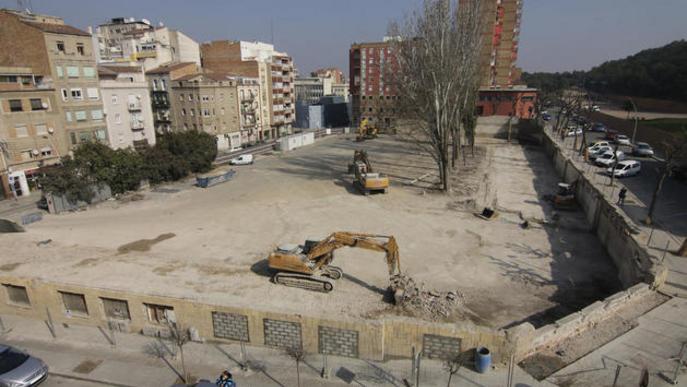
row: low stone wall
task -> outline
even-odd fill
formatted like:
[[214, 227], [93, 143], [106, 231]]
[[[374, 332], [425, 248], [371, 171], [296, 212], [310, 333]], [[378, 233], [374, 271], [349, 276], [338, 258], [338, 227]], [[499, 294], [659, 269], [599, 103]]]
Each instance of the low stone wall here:
[[470, 323], [446, 324], [425, 322], [406, 318], [389, 318], [378, 320], [337, 320], [297, 314], [280, 313], [225, 305], [210, 305], [187, 299], [130, 293], [126, 291], [44, 282], [39, 280], [6, 276], [0, 276], [4, 300], [0, 304], [0, 312], [53, 321], [55, 325], [64, 323], [96, 326], [126, 332], [165, 336], [168, 332], [165, 324], [158, 320], [162, 316], [194, 330], [204, 341], [223, 342], [245, 342], [251, 345], [281, 348], [300, 346], [307, 352], [376, 360], [410, 357], [414, 346], [417, 351], [423, 350], [426, 357], [444, 358], [458, 352], [472, 352], [478, 345], [490, 348], [496, 362], [502, 362], [508, 359], [514, 348], [508, 332], [475, 326]]

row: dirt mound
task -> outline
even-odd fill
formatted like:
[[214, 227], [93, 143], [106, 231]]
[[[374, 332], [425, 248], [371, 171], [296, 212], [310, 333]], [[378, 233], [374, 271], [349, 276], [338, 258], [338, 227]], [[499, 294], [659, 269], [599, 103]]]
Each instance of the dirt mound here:
[[463, 314], [464, 308], [464, 295], [458, 291], [441, 292], [425, 289], [424, 284], [419, 284], [409, 276], [400, 274], [392, 277], [390, 287], [394, 294], [394, 301], [397, 307], [400, 307], [413, 316], [420, 318], [434, 320], [442, 320], [450, 318], [458, 314]]

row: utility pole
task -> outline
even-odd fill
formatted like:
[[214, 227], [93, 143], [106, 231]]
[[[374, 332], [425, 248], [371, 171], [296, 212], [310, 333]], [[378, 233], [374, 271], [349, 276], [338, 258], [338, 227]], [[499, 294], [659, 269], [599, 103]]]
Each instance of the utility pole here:
[[630, 98], [630, 102], [633, 108], [635, 114], [634, 121], [634, 128], [632, 138], [631, 140], [632, 144], [635, 144], [636, 136], [638, 125], [638, 113], [636, 105], [633, 100], [634, 99]]

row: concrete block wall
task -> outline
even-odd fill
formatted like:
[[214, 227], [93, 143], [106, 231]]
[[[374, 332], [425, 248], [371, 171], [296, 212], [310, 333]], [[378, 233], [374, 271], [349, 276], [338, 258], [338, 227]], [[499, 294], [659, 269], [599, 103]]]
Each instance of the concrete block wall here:
[[[416, 351], [425, 349], [428, 354], [440, 357], [451, 351], [457, 342], [460, 350], [469, 352], [480, 346], [489, 347], [496, 362], [504, 362], [515, 349], [511, 341], [518, 338], [508, 338], [505, 331], [476, 326], [469, 322], [451, 324], [433, 323], [407, 318], [389, 318], [378, 320], [349, 319], [341, 320], [220, 305], [205, 304], [192, 299], [183, 299], [157, 295], [132, 293], [125, 290], [86, 287], [73, 284], [52, 283], [36, 279], [10, 276], [0, 276], [0, 284], [5, 284], [25, 287], [31, 305], [20, 305], [10, 302], [6, 288], [0, 286], [0, 314], [12, 314], [44, 320], [49, 316], [56, 325], [63, 323], [107, 328], [114, 320], [105, 315], [103, 298], [126, 301], [129, 311], [130, 319], [118, 321], [119, 330], [154, 335], [166, 331], [166, 326], [150, 320], [145, 304], [161, 305], [172, 308], [177, 323], [186, 328], [195, 328], [202, 339], [212, 342], [231, 342], [242, 341], [251, 345], [284, 348], [301, 344], [306, 353], [327, 353], [338, 356], [346, 356], [372, 360], [383, 360], [391, 358], [410, 358], [414, 346]], [[83, 295], [87, 306], [87, 314], [67, 313], [59, 292], [67, 292]]]

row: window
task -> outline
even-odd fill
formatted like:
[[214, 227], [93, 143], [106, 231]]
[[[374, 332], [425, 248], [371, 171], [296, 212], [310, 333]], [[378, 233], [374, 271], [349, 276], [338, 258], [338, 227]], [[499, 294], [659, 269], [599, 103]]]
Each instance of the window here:
[[57, 41], [56, 43], [56, 47], [58, 52], [65, 53], [65, 45], [63, 41]]
[[156, 91], [158, 90], [158, 81], [159, 80], [155, 79], [153, 81], [153, 90]]
[[168, 306], [149, 304], [144, 304], [147, 314], [149, 321], [158, 324], [165, 324], [176, 321], [175, 320], [174, 312], [172, 307]]
[[62, 90], [61, 88], [61, 96], [63, 101], [67, 101], [68, 99], [69, 94], [68, 90], [63, 88]]
[[184, 94], [180, 94], [179, 97], [179, 101], [183, 101], [184, 99]]
[[105, 129], [99, 129], [95, 131], [95, 138], [99, 141], [105, 141], [107, 136], [107, 133]]
[[19, 126], [15, 127], [15, 137], [20, 138], [24, 137], [28, 137], [28, 130], [26, 126]]
[[58, 77], [59, 78], [65, 77], [64, 76], [63, 68], [60, 66], [56, 66], [56, 73]]
[[21, 305], [30, 306], [30, 302], [26, 288], [22, 286], [11, 285], [9, 284], [3, 284], [6, 290], [8, 295], [8, 299], [10, 303], [15, 304]]
[[188, 96], [188, 101], [193, 101], [193, 96], [194, 95], [190, 94]]
[[82, 142], [87, 142], [92, 140], [92, 134], [89, 132], [80, 132], [79, 135], [79, 141]]
[[202, 101], [204, 102], [208, 102], [210, 100], [209, 97], [210, 96], [205, 95], [203, 96], [202, 97]]
[[93, 67], [83, 67], [83, 69], [82, 69], [84, 77], [91, 78], [95, 78], [96, 75], [95, 70]]
[[108, 318], [122, 320], [131, 320], [130, 315], [127, 300], [121, 300], [105, 298], [101, 298], [103, 305], [106, 317]]
[[82, 89], [80, 88], [74, 88], [70, 90], [72, 99], [77, 100], [83, 100]]
[[221, 102], [225, 101], [224, 100], [224, 94], [222, 93], [220, 93], [219, 100]]
[[44, 157], [48, 157], [52, 155], [52, 148], [48, 147], [45, 147], [41, 149], [41, 156]]
[[181, 108], [183, 109], [181, 109], [181, 114], [182, 116], [186, 116], [186, 109]]
[[203, 109], [203, 111], [202, 112], [204, 117], [210, 117], [210, 113], [209, 109]]
[[43, 124], [37, 124], [39, 125], [35, 125], [36, 134], [37, 136], [41, 136], [48, 135], [48, 130], [47, 125]]
[[87, 119], [85, 111], [76, 111], [75, 113], [75, 117], [77, 121], [84, 121]]
[[102, 120], [103, 118], [103, 111], [99, 109], [97, 110], [92, 110], [91, 112], [91, 116], [93, 120]]
[[19, 112], [23, 111], [22, 101], [19, 99], [10, 99], [9, 102], [10, 112]]
[[66, 112], [66, 120], [67, 122], [71, 122], [72, 120], [72, 113], [70, 112]]
[[221, 108], [220, 113], [222, 114], [220, 115], [225, 115], [225, 108]]
[[166, 90], [166, 81], [163, 79], [160, 80], [161, 84], [161, 90], [164, 91]]
[[66, 312], [72, 314], [77, 315], [88, 316], [88, 310], [86, 304], [85, 298], [83, 294], [79, 294], [66, 292], [60, 292]]
[[77, 140], [76, 133], [72, 132], [70, 134], [70, 140], [72, 145], [76, 145], [77, 144]]
[[94, 100], [98, 100], [99, 98], [99, 93], [98, 88], [87, 88], [87, 95], [89, 99]]
[[116, 95], [112, 95], [111, 97], [111, 101], [113, 105], [119, 104], [118, 103], [118, 96]]
[[116, 113], [114, 117], [114, 120], [116, 124], [121, 124], [121, 115], [118, 113]]
[[67, 71], [67, 74], [69, 78], [78, 78], [79, 76], [79, 68], [76, 66], [68, 66], [66, 67]]
[[77, 43], [76, 47], [77, 49], [77, 53], [82, 56], [86, 55], [85, 54], [84, 48], [84, 44], [82, 43]]
[[39, 98], [35, 98], [37, 99], [30, 99], [31, 109], [33, 111], [41, 110], [45, 110], [47, 109], [43, 107], [43, 103], [41, 99]]
[[195, 116], [195, 110], [196, 109], [192, 108], [190, 110], [190, 116]]

